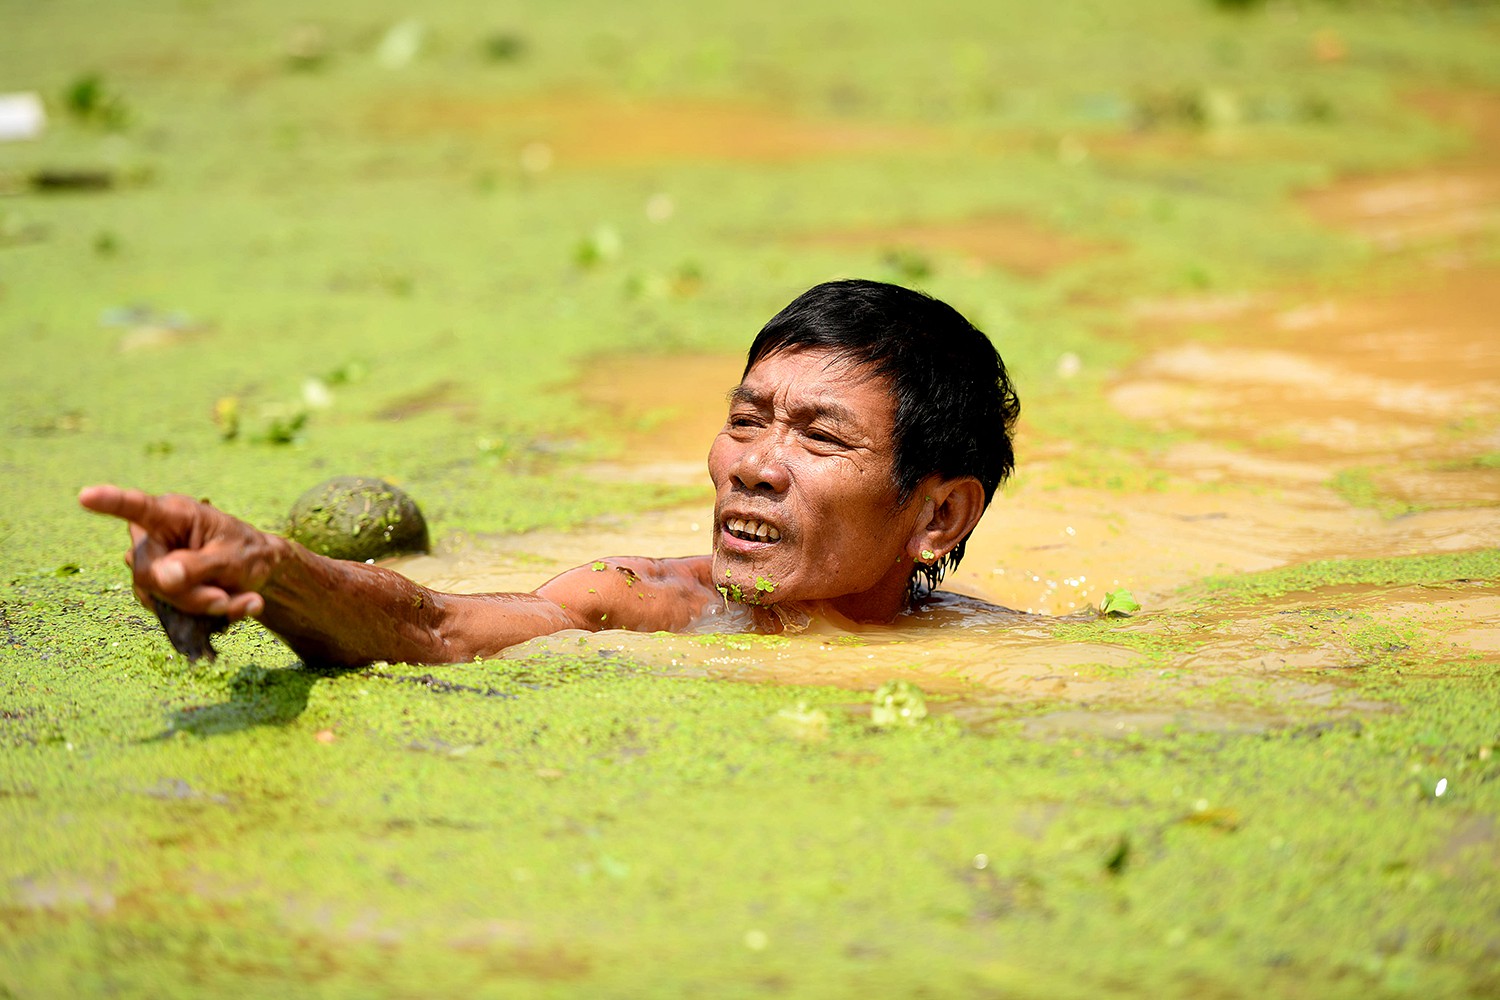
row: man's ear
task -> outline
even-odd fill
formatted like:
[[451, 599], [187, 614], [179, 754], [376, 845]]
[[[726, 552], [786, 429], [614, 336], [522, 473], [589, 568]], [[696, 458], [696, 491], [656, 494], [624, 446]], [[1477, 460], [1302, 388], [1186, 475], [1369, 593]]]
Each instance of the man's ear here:
[[924, 481], [918, 492], [921, 507], [906, 547], [908, 556], [916, 563], [933, 564], [941, 560], [973, 530], [985, 510], [986, 504], [983, 486], [975, 476], [965, 476], [942, 480], [934, 477]]

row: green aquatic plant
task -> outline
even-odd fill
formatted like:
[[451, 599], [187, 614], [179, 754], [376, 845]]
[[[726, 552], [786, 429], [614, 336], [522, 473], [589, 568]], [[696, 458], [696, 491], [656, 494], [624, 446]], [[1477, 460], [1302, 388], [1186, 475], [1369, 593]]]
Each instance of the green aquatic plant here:
[[827, 712], [820, 708], [810, 708], [806, 700], [797, 702], [796, 706], [779, 710], [773, 720], [781, 731], [792, 738], [809, 743], [822, 743], [828, 740], [830, 732], [830, 718]]
[[[80, 518], [66, 492], [100, 475], [201, 495], [268, 526], [298, 487], [347, 468], [385, 469], [429, 500], [437, 531], [517, 534], [704, 500], [702, 489], [605, 480], [546, 441], [618, 442], [621, 425], [582, 416], [573, 381], [602, 355], [743, 351], [746, 332], [811, 273], [883, 270], [882, 243], [825, 250], [798, 239], [866, 218], [874, 225], [1018, 212], [1119, 249], [1023, 277], [936, 245], [913, 268], [994, 338], [1030, 394], [1028, 424], [1052, 457], [1032, 465], [1030, 491], [1072, 482], [1119, 492], [1100, 501], [1122, 508], [1169, 483], [1166, 431], [1123, 422], [1106, 402], [1105, 380], [1157, 341], [1113, 334], [1124, 301], [1214, 286], [1256, 292], [1291, 270], [1317, 283], [1369, 254], [1358, 241], [1310, 222], [1290, 195], [1349, 171], [1412, 166], [1459, 138], [1395, 99], [1414, 79], [1498, 84], [1489, 4], [1265, 0], [1267, 17], [1223, 22], [1208, 3], [941, 4], [919, 19], [876, 7], [819, 60], [794, 47], [736, 58], [745, 17], [706, 6], [638, 32], [598, 0], [527, 7], [524, 50], [475, 51], [493, 10], [469, 0], [431, 11], [431, 58], [394, 76], [366, 71], [382, 14], [353, 12], [301, 34], [287, 54], [330, 73], [267, 79], [279, 38], [308, 13], [296, 4], [141, 0], [105, 31], [82, 0], [28, 5], [0, 37], [8, 78], [61, 91], [69, 52], [88, 52], [126, 92], [148, 128], [94, 150], [105, 122], [72, 117], [12, 154], [15, 164], [122, 159], [111, 190], [7, 199], [53, 235], [5, 250], [7, 464], [18, 469], [0, 531], [0, 814], [0, 995], [348, 994], [374, 996], [629, 995], [649, 976], [653, 995], [1092, 995], [1481, 996], [1495, 992], [1493, 827], [1500, 812], [1500, 677], [1493, 652], [1464, 655], [1351, 620], [1350, 662], [1398, 665], [1319, 678], [1352, 699], [1376, 694], [1398, 710], [1338, 719], [1314, 704], [1306, 724], [1256, 733], [1175, 731], [1125, 740], [1095, 733], [1039, 738], [1020, 727], [1033, 705], [968, 701], [976, 724], [871, 727], [873, 705], [843, 689], [662, 676], [606, 653], [334, 673], [311, 672], [253, 623], [223, 635], [219, 666], [184, 669], [121, 576], [121, 534]], [[967, 154], [931, 156], [924, 140], [759, 163], [729, 155], [632, 165], [635, 140], [614, 165], [608, 138], [536, 159], [561, 89], [606, 91], [596, 110], [640, 109], [763, 94], [767, 73], [799, 116], [832, 112], [839, 129], [918, 130]], [[1494, 551], [1382, 564], [1345, 560], [1235, 577], [1197, 592], [1209, 606], [1333, 584], [1421, 582], [1480, 596], [1500, 575]], [[238, 442], [261, 438], [263, 392], [354, 355], [365, 365], [292, 447], [220, 447], [205, 414], [220, 395], [245, 400]], [[216, 319], [204, 333], [123, 357], [101, 348], [86, 316], [112, 295], [167, 291]], [[1218, 626], [1154, 635], [1191, 611], [1091, 622], [1079, 641], [1198, 643]], [[608, 237], [568, 255], [601, 219], [612, 221], [651, 293], [621, 297]], [[794, 3], [771, 12], [785, 38], [819, 38], [827, 7]], [[1352, 43], [1342, 67], [1308, 57], [1312, 12]], [[384, 413], [393, 394], [457, 377], [459, 389], [417, 412]], [[841, 636], [791, 641], [852, 664], [880, 646]], [[667, 225], [641, 216], [642, 198], [665, 185], [681, 207]], [[1157, 88], [1170, 88], [1156, 134], [1189, 133], [1174, 150], [1150, 145]], [[1192, 149], [1208, 123], [1232, 119], [1224, 148]], [[97, 257], [88, 234], [107, 224], [122, 252]], [[375, 277], [351, 285], [332, 278], [372, 255]], [[1231, 708], [1240, 694], [1215, 686], [1193, 704]], [[140, 442], [172, 440], [175, 453], [138, 462]], [[158, 170], [149, 189], [123, 183], [134, 164]], [[756, 658], [777, 637], [734, 637]], [[1131, 39], [1172, 38], [1143, 60]], [[1059, 375], [1062, 351], [1084, 360], [1074, 376]], [[495, 179], [482, 193], [461, 182], [479, 170]], [[673, 269], [692, 257], [712, 282]], [[982, 39], [1005, 35], [1004, 66]], [[1076, 169], [1057, 155], [1089, 144]], [[1098, 132], [1063, 147], [1062, 129]], [[1092, 93], [1118, 96], [1105, 119]], [[1152, 696], [1181, 689], [1168, 672]]]
[[[775, 591], [777, 584], [764, 576], [757, 576], [753, 590], [748, 592], [738, 583], [731, 582], [715, 587], [725, 601], [755, 606], [760, 606], [763, 602], [763, 595], [769, 595]], [[730, 579], [732, 573], [726, 570], [726, 580]]]
[[1375, 510], [1388, 520], [1421, 510], [1423, 505], [1392, 496], [1380, 486], [1371, 470], [1364, 468], [1352, 468], [1339, 471], [1328, 484], [1336, 493], [1352, 506]]
[[915, 725], [927, 717], [928, 713], [925, 697], [919, 687], [905, 680], [893, 680], [883, 684], [873, 692], [870, 714], [870, 722], [877, 727], [889, 727], [899, 725]]
[[1209, 578], [1187, 589], [1211, 597], [1257, 600], [1329, 586], [1374, 585], [1380, 586], [1423, 585], [1500, 580], [1500, 549], [1488, 548], [1471, 551], [1373, 559], [1344, 559], [1320, 560], [1263, 572]]
[[1135, 600], [1131, 592], [1125, 588], [1119, 588], [1106, 594], [1100, 605], [1100, 615], [1108, 617], [1126, 617], [1141, 609], [1141, 605]]
[[74, 79], [65, 89], [63, 95], [63, 105], [74, 119], [85, 124], [97, 125], [110, 130], [121, 130], [130, 122], [131, 112], [123, 98], [101, 74], [95, 72], [84, 74]]
[[755, 649], [784, 649], [790, 645], [791, 639], [784, 635], [770, 635], [754, 633], [713, 633], [693, 637], [693, 642], [701, 646], [739, 651], [747, 651]]

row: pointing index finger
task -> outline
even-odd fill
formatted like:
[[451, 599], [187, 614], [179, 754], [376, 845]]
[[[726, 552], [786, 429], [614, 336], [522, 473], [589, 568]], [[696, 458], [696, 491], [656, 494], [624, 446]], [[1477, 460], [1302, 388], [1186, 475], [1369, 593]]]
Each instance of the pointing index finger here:
[[120, 488], [109, 483], [83, 488], [78, 497], [80, 504], [91, 511], [117, 517], [139, 525], [152, 533], [165, 532], [176, 526], [162, 498], [156, 497], [139, 490]]

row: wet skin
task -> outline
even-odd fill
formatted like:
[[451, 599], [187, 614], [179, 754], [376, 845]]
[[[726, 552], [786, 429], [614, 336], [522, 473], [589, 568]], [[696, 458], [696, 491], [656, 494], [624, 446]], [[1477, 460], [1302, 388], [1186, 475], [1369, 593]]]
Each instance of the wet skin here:
[[[325, 558], [183, 495], [154, 496], [105, 484], [80, 492], [83, 507], [128, 521], [134, 547], [126, 554], [137, 598], [149, 608], [164, 603], [186, 614], [257, 618], [309, 662], [354, 665], [380, 660], [439, 663], [464, 661], [564, 628], [684, 631], [716, 618], [721, 627], [777, 630], [781, 620], [767, 605], [826, 617], [835, 623], [888, 623], [906, 610], [909, 580], [924, 549], [940, 557], [971, 531], [985, 507], [982, 486], [972, 477], [927, 477], [903, 504], [894, 485], [894, 402], [884, 380], [821, 351], [793, 351], [763, 357], [731, 394], [729, 419], [710, 449], [709, 470], [716, 489], [714, 554], [676, 559], [610, 558], [568, 570], [529, 593], [458, 595], [435, 592], [382, 567]], [[755, 606], [735, 615], [727, 600], [737, 595]]]
[[[822, 352], [797, 351], [772, 355], [759, 362], [731, 394], [728, 420], [710, 448], [709, 469], [716, 491], [713, 579], [717, 585], [736, 584], [752, 599], [823, 604], [825, 610], [857, 622], [888, 621], [903, 609], [914, 562], [929, 545], [928, 533], [937, 512], [934, 491], [943, 492], [934, 476], [903, 503], [895, 486], [894, 406], [885, 380]], [[934, 553], [940, 555], [955, 543], [938, 539]], [[758, 580], [775, 586], [768, 596], [756, 590]]]

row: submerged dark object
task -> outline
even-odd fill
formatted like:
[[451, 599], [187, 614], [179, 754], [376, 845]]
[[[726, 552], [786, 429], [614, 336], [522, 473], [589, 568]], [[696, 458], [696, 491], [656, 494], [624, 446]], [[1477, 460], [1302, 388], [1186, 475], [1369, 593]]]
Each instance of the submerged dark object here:
[[153, 608], [173, 647], [192, 662], [205, 658], [211, 661], [216, 660], [216, 652], [211, 642], [213, 636], [227, 630], [231, 622], [226, 616], [189, 614], [157, 598], [153, 598]]
[[34, 189], [44, 192], [84, 191], [100, 191], [112, 188], [115, 183], [115, 176], [112, 171], [101, 169], [48, 168], [37, 170], [29, 176], [30, 184]]
[[342, 476], [330, 479], [306, 492], [294, 504], [289, 516], [287, 536], [316, 553], [334, 558], [361, 561], [430, 551], [427, 525], [414, 500], [402, 490], [380, 479], [357, 476]]

